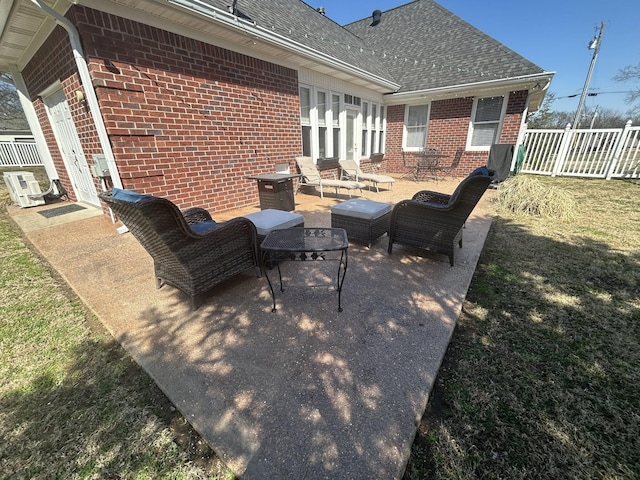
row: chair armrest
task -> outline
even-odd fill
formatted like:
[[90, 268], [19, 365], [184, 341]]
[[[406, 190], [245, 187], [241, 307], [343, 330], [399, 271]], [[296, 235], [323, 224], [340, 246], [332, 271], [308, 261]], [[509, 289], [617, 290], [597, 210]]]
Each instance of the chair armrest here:
[[190, 225], [198, 223], [205, 221], [211, 221], [212, 217], [208, 211], [202, 208], [196, 207], [192, 207], [181, 212], [183, 215], [187, 223]]
[[412, 198], [412, 200], [416, 201], [434, 203], [443, 205], [447, 205], [451, 199], [451, 195], [441, 193], [427, 190], [423, 190], [416, 193]]
[[[224, 245], [228, 245], [239, 241], [245, 245], [249, 244], [257, 256], [257, 231], [255, 226], [250, 220], [243, 217], [237, 217], [224, 222], [217, 223], [211, 228], [200, 234], [189, 231], [187, 234], [189, 243], [194, 242], [201, 246], [207, 245], [212, 249], [219, 249]], [[227, 248], [222, 248], [223, 251], [227, 251]]]
[[455, 207], [453, 205], [445, 204], [438, 202], [420, 201], [414, 200], [403, 200], [394, 206], [394, 210], [399, 211], [405, 210], [431, 212], [437, 213], [438, 212], [447, 212], [453, 209]]

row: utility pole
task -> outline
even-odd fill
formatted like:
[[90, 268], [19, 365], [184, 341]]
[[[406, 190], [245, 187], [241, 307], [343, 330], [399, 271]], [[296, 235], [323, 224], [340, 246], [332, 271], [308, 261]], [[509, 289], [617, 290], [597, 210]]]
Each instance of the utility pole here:
[[579, 104], [576, 113], [573, 124], [573, 128], [576, 129], [579, 123], [580, 117], [587, 94], [590, 81], [592, 74], [598, 55], [601, 44], [605, 23], [601, 22], [597, 39], [596, 37], [589, 43], [588, 48], [594, 50], [590, 66], [583, 89]]
[[599, 106], [596, 106], [590, 125], [590, 129], [593, 129], [594, 124], [597, 116], [598, 116], [599, 110]]

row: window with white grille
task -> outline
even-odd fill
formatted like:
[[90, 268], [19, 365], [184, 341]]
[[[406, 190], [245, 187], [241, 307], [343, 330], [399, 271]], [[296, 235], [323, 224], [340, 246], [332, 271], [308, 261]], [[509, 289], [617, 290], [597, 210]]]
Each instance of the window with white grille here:
[[493, 96], [495, 97], [475, 98], [473, 107], [467, 148], [470, 150], [484, 150], [489, 149], [492, 144], [498, 142], [501, 127], [506, 107], [506, 103], [503, 96]]
[[407, 107], [405, 111], [405, 118], [404, 141], [403, 148], [408, 151], [417, 151], [425, 148], [426, 144], [428, 122], [429, 108], [428, 104], [422, 105], [412, 105]]

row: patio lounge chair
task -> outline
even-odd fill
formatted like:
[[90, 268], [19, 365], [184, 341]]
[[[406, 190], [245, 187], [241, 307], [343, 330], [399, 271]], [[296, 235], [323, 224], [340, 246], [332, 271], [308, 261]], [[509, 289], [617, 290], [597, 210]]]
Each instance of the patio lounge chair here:
[[103, 192], [98, 195], [112, 210], [151, 256], [154, 262], [156, 288], [161, 288], [165, 283], [174, 286], [190, 296], [192, 309], [197, 309], [199, 305], [198, 297], [222, 282], [252, 267], [260, 274], [256, 228], [249, 219], [237, 218], [221, 223], [214, 222], [208, 212], [201, 208], [191, 208], [182, 212], [169, 200], [162, 198], [114, 188], [111, 192]]
[[313, 162], [312, 157], [296, 157], [296, 161], [302, 177], [298, 183], [298, 188], [301, 186], [310, 186], [319, 187], [321, 198], [323, 198], [323, 191], [325, 187], [334, 188], [337, 196], [339, 188], [347, 189], [350, 197], [351, 197], [351, 190], [360, 189], [360, 194], [362, 197], [362, 188], [366, 187], [366, 184], [356, 181], [334, 179], [323, 179], [317, 167]]
[[375, 187], [377, 192], [379, 192], [378, 183], [388, 183], [390, 189], [391, 189], [395, 180], [394, 178], [386, 175], [363, 173], [358, 164], [353, 160], [346, 159], [338, 161], [341, 168], [342, 174], [341, 179], [352, 179], [356, 181], [370, 181]]
[[462, 230], [468, 217], [497, 173], [484, 167], [479, 167], [460, 183], [456, 189], [451, 195], [425, 190], [417, 192], [411, 200], [403, 200], [394, 206], [391, 217], [388, 248], [388, 253], [392, 254], [393, 243], [400, 243], [448, 255], [451, 266], [454, 266], [454, 252], [456, 243], [462, 248]]

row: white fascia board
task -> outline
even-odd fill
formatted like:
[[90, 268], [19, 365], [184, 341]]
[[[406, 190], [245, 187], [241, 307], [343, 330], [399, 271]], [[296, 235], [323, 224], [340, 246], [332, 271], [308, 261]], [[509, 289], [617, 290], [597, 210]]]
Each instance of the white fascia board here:
[[[502, 79], [428, 89], [389, 94], [385, 95], [385, 101], [386, 105], [418, 104], [431, 101], [462, 97], [472, 97], [480, 95], [489, 95], [493, 93], [499, 93], [514, 89], [527, 90], [532, 94], [538, 91], [545, 92], [555, 72], [544, 72], [542, 73], [522, 76]], [[534, 91], [535, 85], [539, 85], [538, 89]]]

